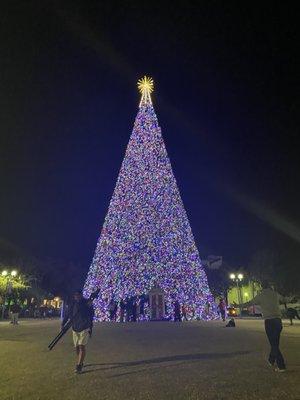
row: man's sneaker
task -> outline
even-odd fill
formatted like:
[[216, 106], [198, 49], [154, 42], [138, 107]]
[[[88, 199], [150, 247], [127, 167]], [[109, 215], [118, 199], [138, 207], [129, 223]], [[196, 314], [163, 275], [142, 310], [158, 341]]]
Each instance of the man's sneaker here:
[[286, 372], [286, 368], [275, 368], [275, 371], [281, 373]]
[[268, 362], [268, 364], [270, 367], [274, 367], [274, 363], [275, 365], [274, 361], [273, 364], [270, 360], [266, 361]]
[[82, 366], [83, 365], [80, 364], [76, 365], [75, 372], [75, 373], [80, 374], [82, 371]]

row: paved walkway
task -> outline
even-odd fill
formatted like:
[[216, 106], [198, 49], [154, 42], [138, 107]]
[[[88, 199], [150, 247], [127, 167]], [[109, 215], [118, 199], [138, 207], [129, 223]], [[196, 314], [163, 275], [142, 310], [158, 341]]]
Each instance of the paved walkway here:
[[290, 327], [286, 321], [282, 337], [282, 351], [286, 357], [288, 370], [285, 374], [274, 373], [266, 363], [268, 348], [261, 320], [237, 320], [237, 328], [224, 328], [222, 321], [173, 323], [165, 322], [116, 324], [112, 323], [96, 324], [93, 338], [89, 344], [86, 366], [83, 374], [78, 376], [73, 373], [75, 361], [69, 332], [51, 353], [47, 351], [47, 345], [59, 328], [59, 321], [33, 321], [27, 320], [16, 326], [0, 322], [0, 400], [7, 400], [101, 400], [141, 400], [180, 399], [184, 400], [229, 399], [250, 400], [269, 399], [300, 400], [300, 323]]

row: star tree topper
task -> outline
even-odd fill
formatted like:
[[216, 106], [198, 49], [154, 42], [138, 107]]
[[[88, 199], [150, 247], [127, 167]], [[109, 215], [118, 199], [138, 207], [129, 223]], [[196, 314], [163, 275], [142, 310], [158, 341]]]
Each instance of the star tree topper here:
[[151, 93], [153, 92], [154, 88], [154, 83], [152, 78], [145, 76], [143, 78], [139, 79], [137, 85], [142, 97], [141, 96], [140, 106], [143, 104], [152, 104], [151, 97]]

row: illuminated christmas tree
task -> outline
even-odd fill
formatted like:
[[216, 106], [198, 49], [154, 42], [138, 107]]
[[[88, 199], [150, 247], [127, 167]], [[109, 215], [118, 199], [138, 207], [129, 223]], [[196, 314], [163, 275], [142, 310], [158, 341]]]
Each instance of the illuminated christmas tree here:
[[207, 313], [207, 303], [213, 304], [213, 300], [207, 282], [185, 209], [184, 208], [163, 140], [151, 99], [153, 88], [153, 79], [145, 77], [138, 82], [138, 87], [141, 93], [141, 99], [138, 112], [116, 185], [103, 226], [92, 263], [85, 283], [84, 294], [89, 295], [95, 288], [100, 288], [100, 296], [95, 302], [95, 315], [98, 320], [108, 320], [108, 302], [113, 296], [116, 301], [132, 296], [146, 295], [153, 286], [157, 285], [164, 290], [168, 313], [173, 311], [173, 302], [177, 300], [191, 312], [194, 318], [213, 318], [212, 306]]

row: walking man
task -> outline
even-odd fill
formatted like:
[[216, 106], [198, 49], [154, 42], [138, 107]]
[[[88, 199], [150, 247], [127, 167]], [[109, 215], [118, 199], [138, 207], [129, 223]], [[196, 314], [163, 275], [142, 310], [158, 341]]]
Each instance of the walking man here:
[[78, 289], [74, 294], [73, 298], [73, 302], [69, 308], [68, 312], [63, 321], [62, 326], [70, 320], [72, 322], [73, 340], [77, 356], [77, 364], [75, 370], [76, 373], [81, 373], [86, 353], [86, 346], [88, 341], [92, 334], [94, 312], [92, 304], [92, 300], [87, 299], [83, 298], [82, 291]]
[[265, 280], [262, 284], [262, 291], [250, 301], [241, 306], [260, 305], [265, 323], [265, 331], [271, 346], [271, 350], [269, 356], [268, 361], [271, 366], [276, 366], [275, 371], [280, 372], [285, 372], [286, 368], [284, 359], [282, 354], [279, 348], [280, 336], [282, 329], [281, 313], [279, 306], [279, 299], [281, 299], [281, 296], [271, 288], [270, 284]]

